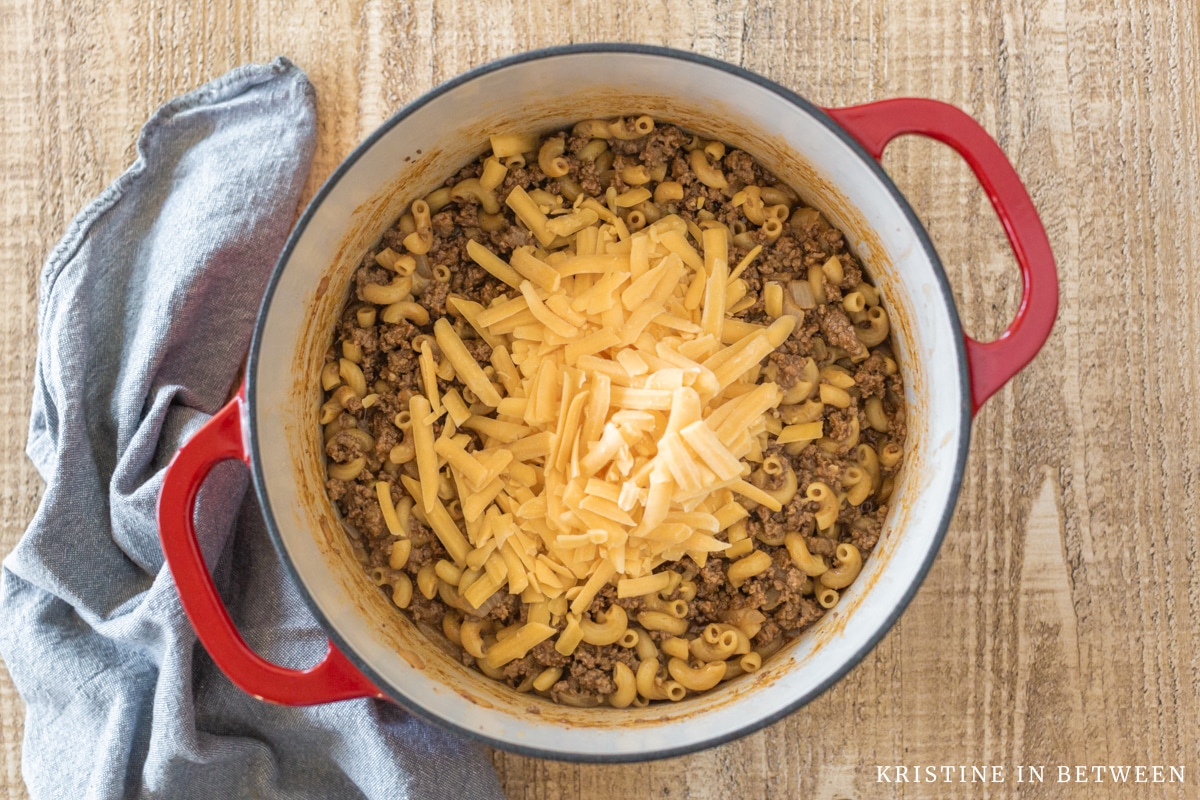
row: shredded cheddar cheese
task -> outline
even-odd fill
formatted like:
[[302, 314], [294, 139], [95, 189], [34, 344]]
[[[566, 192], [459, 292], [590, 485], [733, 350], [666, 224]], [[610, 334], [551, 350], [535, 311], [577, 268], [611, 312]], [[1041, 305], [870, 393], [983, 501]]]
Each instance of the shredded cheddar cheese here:
[[[603, 204], [582, 195], [575, 208], [550, 208], [517, 189], [507, 201], [542, 246], [518, 248], [509, 263], [474, 241], [467, 248], [472, 259], [517, 290], [485, 307], [453, 297], [448, 304], [494, 348], [487, 370], [473, 360], [450, 322], [440, 319], [435, 326], [442, 370], [448, 365], [473, 398], [451, 389], [438, 396], [428, 342], [421, 349], [421, 372], [428, 390], [411, 401], [414, 427], [426, 430], [443, 413], [448, 421], [436, 442], [416, 435], [420, 481], [407, 477], [402, 481], [463, 573], [458, 590], [475, 609], [503, 586], [527, 603], [569, 603], [571, 615], [583, 614], [606, 583], [615, 583], [622, 598], [656, 591], [667, 578], [651, 574], [657, 566], [689, 555], [698, 563], [733, 546], [719, 536], [749, 515], [739, 497], [770, 506], [773, 499], [744, 480], [751, 471], [745, 460], [759, 457], [757, 434], [768, 428], [763, 416], [779, 405], [783, 394], [773, 382], [758, 383], [760, 361], [790, 336], [795, 319], [784, 315], [768, 326], [746, 324], [726, 316], [732, 304], [744, 301], [745, 287], [734, 283], [755, 251], [731, 272], [726, 228], [718, 225], [695, 231], [673, 214], [633, 234], [612, 211], [648, 193], [636, 188]], [[446, 484], [456, 489], [465, 535], [445, 512]], [[786, 427], [782, 440], [794, 441], [819, 435], [809, 424]], [[463, 428], [482, 437], [484, 449], [470, 453]], [[530, 640], [550, 634], [538, 627]]]

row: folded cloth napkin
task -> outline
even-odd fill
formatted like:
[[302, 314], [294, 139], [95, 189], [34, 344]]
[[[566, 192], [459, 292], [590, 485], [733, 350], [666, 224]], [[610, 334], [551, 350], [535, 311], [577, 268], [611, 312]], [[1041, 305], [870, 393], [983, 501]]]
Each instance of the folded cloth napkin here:
[[[137, 162], [75, 219], [45, 265], [40, 288], [39, 339], [28, 452], [47, 484], [34, 521], [0, 571], [0, 652], [27, 707], [22, 770], [33, 798], [106, 797], [235, 798], [502, 798], [494, 771], [482, 749], [412, 717], [389, 703], [359, 699], [304, 709], [263, 704], [237, 689], [212, 665], [184, 615], [156, 533], [155, 506], [165, 467], [177, 447], [223, 404], [238, 373], [265, 283], [291, 226], [312, 153], [315, 128], [313, 90], [301, 70], [282, 58], [269, 65], [244, 67], [162, 107], [140, 132]], [[302, 668], [318, 661], [326, 641], [276, 560], [242, 466], [223, 463], [201, 490], [197, 529], [231, 613], [251, 646], [275, 662]]]

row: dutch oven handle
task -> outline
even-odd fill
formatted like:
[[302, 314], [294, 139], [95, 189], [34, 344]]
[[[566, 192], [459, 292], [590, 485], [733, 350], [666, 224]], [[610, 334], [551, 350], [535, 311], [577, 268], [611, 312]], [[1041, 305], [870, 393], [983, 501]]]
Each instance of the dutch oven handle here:
[[976, 121], [956, 107], [931, 99], [897, 98], [855, 106], [824, 110], [878, 160], [889, 142], [904, 134], [920, 134], [947, 144], [962, 156], [988, 195], [1005, 230], [1022, 276], [1022, 298], [1014, 319], [998, 339], [984, 343], [967, 336], [965, 340], [970, 376], [973, 415], [994, 394], [1032, 360], [1049, 337], [1058, 309], [1058, 283], [1054, 259], [1045, 230], [1028, 193], [1001, 148]]
[[377, 687], [364, 677], [332, 643], [322, 661], [308, 670], [294, 670], [278, 666], [257, 655], [241, 637], [217, 591], [198, 542], [194, 524], [195, 499], [206, 476], [218, 462], [234, 459], [250, 463], [243, 436], [244, 388], [180, 448], [167, 467], [157, 509], [160, 537], [164, 554], [175, 581], [184, 610], [214, 662], [240, 689], [263, 700], [286, 705], [308, 705], [362, 697], [384, 697]]

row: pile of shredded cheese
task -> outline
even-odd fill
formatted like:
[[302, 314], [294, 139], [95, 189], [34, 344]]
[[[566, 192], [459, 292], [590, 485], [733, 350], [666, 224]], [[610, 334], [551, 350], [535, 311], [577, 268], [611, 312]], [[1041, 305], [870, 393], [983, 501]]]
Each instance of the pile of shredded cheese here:
[[[419, 481], [405, 475], [402, 482], [455, 563], [473, 574], [458, 585], [463, 598], [475, 609], [504, 586], [530, 604], [564, 597], [574, 614], [584, 613], [605, 583], [616, 582], [620, 596], [635, 596], [664, 589], [654, 568], [687, 555], [703, 566], [709, 554], [731, 548], [725, 532], [748, 516], [745, 500], [779, 510], [779, 501], [747, 482], [751, 460], [761, 460], [759, 435], [768, 429], [780, 443], [810, 441], [822, 436], [821, 422], [783, 427], [770, 414], [783, 395], [774, 382], [758, 383], [762, 360], [789, 337], [796, 320], [786, 315], [763, 327], [729, 316], [753, 303], [738, 277], [759, 253], [756, 247], [731, 272], [727, 229], [718, 223], [703, 229], [672, 214], [632, 234], [616, 212], [645, 198], [610, 190], [605, 204], [582, 195], [572, 207], [539, 200], [517, 187], [505, 201], [541, 245], [518, 248], [507, 262], [473, 240], [467, 248], [472, 260], [515, 290], [487, 306], [452, 296], [447, 303], [492, 346], [491, 370], [476, 363], [448, 319], [434, 323], [439, 362], [428, 342], [420, 348], [424, 393], [410, 400]], [[457, 490], [465, 534], [443, 503], [447, 478]], [[465, 390], [439, 393], [435, 376], [451, 368]], [[486, 447], [472, 452], [466, 430], [478, 434]], [[435, 440], [433, 422], [444, 420]]]

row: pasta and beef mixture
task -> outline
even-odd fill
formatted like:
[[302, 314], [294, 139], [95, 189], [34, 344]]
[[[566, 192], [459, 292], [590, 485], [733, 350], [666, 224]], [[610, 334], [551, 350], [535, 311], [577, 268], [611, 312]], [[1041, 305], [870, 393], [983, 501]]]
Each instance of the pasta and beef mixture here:
[[624, 707], [679, 699], [760, 667], [764, 659], [835, 606], [879, 538], [906, 434], [903, 389], [879, 295], [838, 230], [745, 152], [645, 117], [584, 121], [550, 136], [492, 136], [491, 150], [409, 208], [359, 266], [321, 375], [328, 493], [343, 516], [354, 550], [374, 582], [425, 631], [471, 666], [517, 690], [571, 705]]

